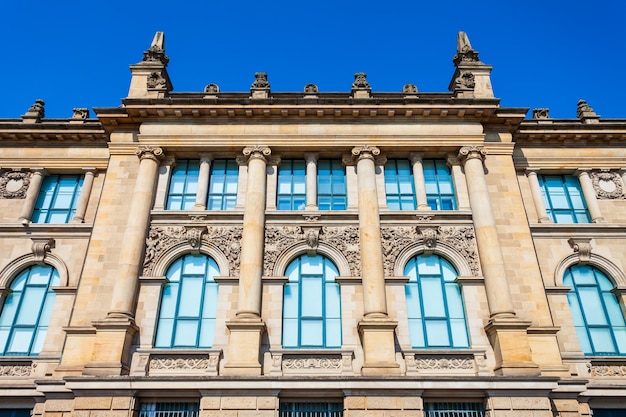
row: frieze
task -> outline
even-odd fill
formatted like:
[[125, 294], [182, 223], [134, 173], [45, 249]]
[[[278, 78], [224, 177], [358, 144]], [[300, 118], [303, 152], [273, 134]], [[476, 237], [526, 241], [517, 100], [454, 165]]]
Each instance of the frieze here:
[[409, 245], [422, 241], [428, 249], [433, 249], [439, 242], [444, 243], [453, 248], [466, 259], [474, 276], [480, 275], [480, 269], [476, 246], [475, 236], [473, 228], [465, 226], [457, 227], [450, 226], [442, 227], [411, 227], [401, 226], [397, 227], [381, 227], [381, 231], [385, 276], [394, 276], [394, 268], [399, 254]]
[[282, 364], [283, 369], [287, 370], [306, 369], [325, 369], [329, 370], [332, 369], [341, 370], [343, 366], [343, 360], [339, 357], [336, 358], [323, 356], [317, 357], [291, 358], [283, 357]]
[[143, 267], [143, 276], [151, 276], [157, 260], [171, 248], [182, 243], [187, 243], [192, 248], [197, 249], [204, 243], [210, 243], [220, 249], [229, 261], [229, 272], [230, 276], [238, 276], [240, 269], [240, 258], [241, 248], [240, 243], [242, 232], [242, 227], [234, 227], [222, 226], [218, 227], [192, 226], [152, 226], [146, 240], [146, 252]]
[[621, 178], [617, 172], [605, 171], [596, 171], [591, 173], [592, 183], [598, 199], [622, 199], [625, 197]]
[[26, 377], [30, 376], [35, 365], [6, 365], [0, 366], [0, 377], [4, 376], [21, 377]]
[[598, 377], [626, 377], [626, 366], [620, 365], [600, 365], [596, 366], [588, 364], [589, 373], [593, 376]]
[[7, 199], [25, 199], [30, 182], [31, 173], [16, 171], [5, 171], [0, 177], [0, 198]]
[[418, 370], [472, 370], [476, 367], [473, 358], [463, 357], [420, 357], [412, 355], [406, 356], [407, 367]]
[[216, 369], [218, 360], [217, 356], [202, 357], [194, 356], [173, 356], [175, 357], [169, 356], [155, 356], [150, 358], [149, 365], [149, 370], [203, 370]]

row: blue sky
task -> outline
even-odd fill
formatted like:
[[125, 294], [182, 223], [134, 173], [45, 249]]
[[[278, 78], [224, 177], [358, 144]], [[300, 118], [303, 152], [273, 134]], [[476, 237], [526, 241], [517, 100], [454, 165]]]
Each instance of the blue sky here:
[[366, 72], [373, 91], [400, 91], [404, 84], [413, 83], [423, 92], [446, 92], [454, 70], [451, 60], [455, 52], [457, 31], [466, 31], [482, 62], [493, 65], [492, 80], [494, 91], [504, 107], [549, 107], [554, 118], [574, 118], [578, 99], [584, 99], [604, 118], [626, 118], [626, 36], [622, 32], [626, 18], [626, 2], [620, 0], [530, 2], [514, 0], [454, 1], [351, 1], [335, 0], [267, 2], [242, 0], [214, 1], [113, 0], [101, 1], [4, 0], [0, 8], [2, 20], [0, 31], [2, 90], [0, 118], [19, 118], [38, 97], [45, 100], [46, 117], [71, 117], [73, 107], [117, 107], [127, 93], [130, 79], [129, 65], [140, 61], [156, 30], [165, 32], [170, 75], [176, 92], [201, 91], [207, 83], [217, 83], [222, 91], [248, 91], [257, 71], [267, 71], [272, 91], [302, 91], [307, 82], [317, 84], [321, 92], [349, 91], [355, 72]]

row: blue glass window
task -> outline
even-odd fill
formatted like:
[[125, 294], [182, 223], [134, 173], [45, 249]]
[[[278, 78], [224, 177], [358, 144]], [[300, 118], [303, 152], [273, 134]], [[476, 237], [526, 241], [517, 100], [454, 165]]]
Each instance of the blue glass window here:
[[541, 175], [539, 180], [548, 216], [550, 216], [555, 223], [567, 224], [578, 223], [589, 223], [590, 219], [581, 190], [578, 179], [570, 175]]
[[305, 164], [305, 160], [282, 160], [278, 170], [277, 210], [304, 210], [306, 203], [306, 187]]
[[233, 209], [236, 204], [238, 181], [238, 174], [239, 170], [236, 160], [214, 160], [211, 165], [211, 169], [207, 209], [211, 210], [226, 210]]
[[319, 160], [317, 166], [318, 172], [317, 176], [318, 186], [318, 208], [321, 210], [345, 210], [347, 205], [346, 176], [345, 169], [341, 160]]
[[32, 223], [39, 223], [58, 224], [67, 223], [74, 217], [79, 197], [80, 190], [82, 186], [82, 176], [78, 175], [51, 175], [44, 178], [42, 184], [35, 206], [32, 218]]
[[200, 160], [177, 160], [171, 175], [166, 206], [167, 210], [189, 210], [194, 206], [196, 199], [196, 195], [198, 186], [199, 170]]
[[341, 348], [341, 310], [340, 289], [334, 278], [340, 275], [335, 265], [328, 259], [320, 255], [313, 256], [302, 255], [289, 264], [286, 271], [288, 282], [284, 287], [283, 318], [283, 348]]
[[418, 255], [409, 260], [405, 268], [405, 275], [409, 277], [409, 281], [405, 287], [408, 321], [411, 345], [415, 348], [459, 348], [468, 347], [469, 343], [462, 297], [460, 288], [455, 281], [458, 275], [456, 271], [448, 261], [436, 255]]
[[565, 273], [563, 281], [565, 286], [572, 286], [572, 290], [568, 294], [568, 299], [580, 345], [583, 352], [587, 355], [626, 355], [626, 325], [622, 311], [615, 295], [611, 292], [614, 286], [607, 276], [597, 269], [587, 265], [577, 265], [569, 268]]
[[199, 406], [198, 402], [142, 402], [140, 408], [139, 417], [198, 417], [199, 413]]
[[318, 401], [296, 402], [285, 402], [281, 401], [279, 413], [279, 417], [343, 417], [343, 402], [326, 402]]
[[427, 204], [434, 210], [452, 210], [456, 209], [456, 201], [451, 172], [445, 161], [441, 160], [422, 160], [424, 175], [427, 200]]
[[51, 287], [58, 286], [60, 281], [58, 273], [54, 268], [46, 265], [34, 265], [21, 272], [13, 281], [10, 286], [11, 291], [6, 298], [0, 314], [0, 347], [2, 355], [36, 355], [41, 351], [47, 331], [55, 299], [55, 294]]
[[424, 417], [482, 417], [485, 415], [484, 408], [482, 403], [466, 402], [426, 402], [424, 405]]
[[155, 343], [155, 347], [170, 348], [197, 347], [209, 348], [213, 344], [217, 306], [218, 285], [213, 278], [218, 275], [218, 267], [214, 260], [204, 255], [189, 254], [175, 261], [169, 268], [166, 275], [169, 281], [164, 287], [161, 300]]
[[408, 160], [397, 160], [391, 159], [386, 162], [384, 170], [385, 182], [385, 187], [387, 203], [388, 208], [392, 210], [414, 210], [416, 207], [416, 203], [414, 185], [414, 179], [412, 169]]

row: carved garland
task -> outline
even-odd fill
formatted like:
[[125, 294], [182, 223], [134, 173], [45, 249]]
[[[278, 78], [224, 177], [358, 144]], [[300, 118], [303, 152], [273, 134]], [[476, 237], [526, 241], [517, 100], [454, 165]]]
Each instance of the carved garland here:
[[216, 367], [218, 359], [217, 356], [206, 357], [200, 358], [196, 356], [184, 356], [174, 357], [164, 356], [162, 357], [157, 356], [150, 358], [149, 366], [150, 370], [164, 369], [167, 370], [198, 370], [211, 369]]
[[146, 243], [146, 252], [143, 267], [143, 276], [151, 276], [156, 262], [161, 256], [171, 248], [186, 241], [192, 248], [196, 249], [201, 246], [202, 242], [211, 243], [219, 248], [226, 256], [229, 262], [230, 276], [238, 276], [240, 268], [240, 256], [241, 248], [240, 243], [242, 232], [242, 227], [225, 227], [183, 226], [153, 226], [150, 230]]
[[341, 369], [343, 365], [342, 358], [330, 358], [321, 356], [319, 357], [293, 358], [283, 358], [282, 365], [284, 369]]
[[460, 357], [440, 358], [422, 358], [409, 356], [407, 358], [409, 363], [407, 364], [412, 368], [422, 370], [469, 370], [474, 369], [474, 360], [472, 359]]
[[0, 177], [0, 198], [9, 199], [24, 199], [30, 183], [31, 174], [26, 172], [12, 171], [6, 171]]
[[480, 270], [478, 257], [476, 249], [475, 235], [472, 227], [453, 227], [389, 227], [381, 228], [382, 243], [384, 260], [384, 270], [386, 276], [393, 276], [394, 272], [394, 267], [399, 254], [408, 246], [422, 240], [427, 248], [432, 248], [438, 242], [446, 243], [460, 253], [467, 261], [474, 276], [480, 275]]
[[25, 377], [30, 376], [35, 365], [36, 364], [30, 365], [10, 365], [0, 366], [0, 376], [4, 376]]
[[598, 366], [592, 366], [588, 365], [590, 374], [593, 376], [600, 377], [622, 377], [626, 376], [626, 366], [614, 365], [610, 366], [606, 365]]
[[624, 198], [624, 192], [621, 179], [619, 174], [615, 172], [605, 171], [601, 171], [597, 172], [592, 172], [591, 177], [596, 194], [599, 199], [620, 199]]

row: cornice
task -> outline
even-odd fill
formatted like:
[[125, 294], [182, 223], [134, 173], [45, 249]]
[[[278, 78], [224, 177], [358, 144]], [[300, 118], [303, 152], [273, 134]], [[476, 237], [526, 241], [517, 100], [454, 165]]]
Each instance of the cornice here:
[[578, 119], [535, 119], [522, 121], [518, 129], [514, 134], [515, 143], [533, 146], [549, 146], [550, 144], [567, 145], [583, 147], [598, 143], [615, 144], [623, 144], [626, 139], [626, 119], [601, 119], [596, 123], [584, 123]]
[[88, 145], [99, 144], [105, 144], [108, 140], [108, 136], [101, 123], [95, 119], [88, 119], [84, 121], [76, 121], [72, 119], [46, 119], [39, 123], [23, 123], [21, 119], [0, 119], [0, 141], [5, 145], [9, 142], [19, 142], [23, 147], [23, 142], [35, 143], [38, 141], [49, 143], [50, 142], [58, 142], [60, 146], [66, 145], [65, 142], [74, 146], [81, 142]]

